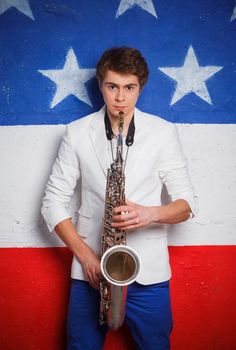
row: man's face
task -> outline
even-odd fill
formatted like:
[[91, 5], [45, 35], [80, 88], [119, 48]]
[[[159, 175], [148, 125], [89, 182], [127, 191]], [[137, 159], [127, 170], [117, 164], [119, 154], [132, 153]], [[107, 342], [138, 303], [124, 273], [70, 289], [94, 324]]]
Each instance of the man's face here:
[[102, 93], [105, 104], [106, 104], [109, 116], [113, 117], [118, 117], [120, 111], [123, 111], [126, 117], [132, 117], [134, 110], [140, 91], [140, 85], [137, 76], [130, 74], [123, 74], [112, 71], [109, 70], [106, 74], [103, 82], [101, 88]]

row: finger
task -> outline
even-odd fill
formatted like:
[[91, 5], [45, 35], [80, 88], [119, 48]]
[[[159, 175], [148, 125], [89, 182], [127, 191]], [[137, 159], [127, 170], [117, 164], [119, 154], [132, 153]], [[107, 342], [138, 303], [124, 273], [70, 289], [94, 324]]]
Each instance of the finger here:
[[96, 276], [94, 285], [95, 289], [100, 289], [100, 284], [101, 276], [101, 272], [99, 271], [100, 272], [96, 272]]
[[100, 268], [96, 270], [96, 276], [99, 282], [100, 282], [101, 276], [102, 278], [102, 273], [100, 267], [98, 267]]
[[90, 283], [93, 288], [96, 289], [100, 289], [100, 280], [99, 280], [96, 282]]
[[116, 207], [113, 209], [113, 213], [118, 214], [118, 213], [127, 212], [128, 210], [128, 206], [124, 205]]
[[129, 231], [135, 229], [140, 228], [143, 226], [140, 224], [135, 224], [133, 225], [127, 226], [125, 229], [125, 231]]
[[95, 289], [99, 289], [100, 288], [100, 284], [99, 283], [95, 284], [91, 282], [89, 282], [91, 286]]
[[99, 289], [100, 285], [100, 279], [94, 279], [91, 285], [96, 289]]
[[86, 275], [87, 279], [91, 286], [95, 285], [94, 284], [93, 278], [91, 273], [89, 272], [87, 272]]
[[140, 220], [137, 218], [133, 219], [131, 219], [126, 221], [114, 222], [112, 224], [113, 227], [121, 228], [125, 228], [125, 229], [130, 226], [133, 225], [139, 225], [140, 228], [141, 225]]
[[123, 205], [116, 207], [113, 209], [113, 213], [125, 213], [135, 210], [135, 206], [133, 205]]
[[90, 284], [94, 286], [98, 284], [99, 280], [99, 278], [97, 274], [96, 273], [96, 269], [94, 268], [91, 269], [87, 271], [87, 276]]
[[127, 213], [129, 212], [127, 212], [120, 215], [113, 215], [112, 220], [114, 222], [122, 222], [137, 218], [137, 215], [135, 211], [131, 212]]

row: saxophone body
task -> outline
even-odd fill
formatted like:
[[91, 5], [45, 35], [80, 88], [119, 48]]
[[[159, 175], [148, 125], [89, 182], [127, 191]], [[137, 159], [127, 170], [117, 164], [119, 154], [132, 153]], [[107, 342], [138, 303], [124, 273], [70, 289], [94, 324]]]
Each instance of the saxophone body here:
[[125, 204], [125, 182], [123, 154], [123, 139], [122, 134], [123, 130], [124, 116], [123, 112], [119, 112], [119, 132], [117, 142], [116, 157], [110, 168], [108, 169], [105, 199], [104, 225], [101, 240], [101, 255], [102, 253], [101, 265], [102, 277], [100, 283], [100, 293], [101, 297], [100, 306], [100, 324], [107, 323], [110, 328], [114, 329], [118, 329], [123, 323], [125, 315], [125, 306], [126, 302], [127, 286], [131, 283], [135, 281], [140, 270], [140, 261], [136, 252], [126, 245], [126, 231], [112, 227], [113, 208]]

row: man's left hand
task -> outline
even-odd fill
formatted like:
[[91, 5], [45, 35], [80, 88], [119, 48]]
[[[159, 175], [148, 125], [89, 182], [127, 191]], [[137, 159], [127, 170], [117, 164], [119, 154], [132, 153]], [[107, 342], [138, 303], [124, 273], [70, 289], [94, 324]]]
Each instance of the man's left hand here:
[[125, 230], [130, 230], [136, 228], [140, 228], [148, 225], [155, 221], [155, 217], [156, 213], [155, 207], [150, 207], [137, 204], [126, 200], [126, 204], [115, 208], [113, 210], [113, 221], [112, 225], [113, 227]]

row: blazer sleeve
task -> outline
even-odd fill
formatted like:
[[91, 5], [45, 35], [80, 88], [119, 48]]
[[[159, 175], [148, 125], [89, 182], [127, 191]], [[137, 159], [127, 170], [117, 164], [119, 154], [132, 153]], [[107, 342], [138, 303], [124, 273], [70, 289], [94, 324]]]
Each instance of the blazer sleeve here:
[[197, 198], [194, 191], [188, 171], [187, 165], [187, 161], [183, 153], [178, 134], [176, 124], [170, 124], [170, 129], [166, 138], [163, 146], [160, 153], [159, 174], [162, 181], [165, 185], [167, 189], [169, 195], [172, 201], [179, 199], [183, 199], [187, 201], [191, 209], [192, 216], [196, 216], [198, 209]]
[[71, 217], [71, 216], [68, 210], [69, 204], [78, 180], [80, 176], [80, 172], [78, 159], [72, 143], [72, 138], [70, 129], [70, 125], [68, 125], [60, 146], [57, 158], [53, 166], [52, 172], [47, 183], [44, 198], [43, 196], [41, 211], [49, 230], [53, 231], [56, 225], [63, 220]]

